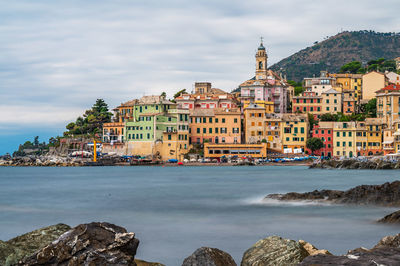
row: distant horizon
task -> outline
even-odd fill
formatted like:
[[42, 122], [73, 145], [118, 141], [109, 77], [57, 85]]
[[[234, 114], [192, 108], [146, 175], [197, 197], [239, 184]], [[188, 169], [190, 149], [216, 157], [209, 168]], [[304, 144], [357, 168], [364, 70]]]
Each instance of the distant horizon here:
[[200, 2], [173, 0], [163, 3], [152, 0], [141, 3], [124, 0], [112, 3], [101, 0], [94, 2], [78, 0], [72, 2], [63, 0], [55, 2], [47, 0], [30, 1], [6, 2], [0, 11], [1, 24], [0, 33], [2, 37], [0, 63], [0, 93], [2, 97], [0, 124], [0, 154], [11, 153], [18, 149], [18, 145], [38, 135], [42, 142], [52, 136], [62, 135], [66, 125], [92, 106], [97, 98], [103, 98], [111, 109], [120, 103], [144, 95], [159, 94], [164, 90], [170, 98], [176, 90], [186, 88], [190, 90], [195, 81], [209, 81], [215, 87], [229, 92], [242, 82], [252, 77], [254, 72], [254, 55], [262, 36], [268, 52], [269, 66], [307, 47], [344, 31], [357, 31], [364, 29], [380, 32], [400, 32], [399, 2], [394, 0], [372, 1], [338, 1], [333, 5], [305, 0], [300, 3], [294, 0], [280, 1], [233, 1], [218, 2], [207, 0]]

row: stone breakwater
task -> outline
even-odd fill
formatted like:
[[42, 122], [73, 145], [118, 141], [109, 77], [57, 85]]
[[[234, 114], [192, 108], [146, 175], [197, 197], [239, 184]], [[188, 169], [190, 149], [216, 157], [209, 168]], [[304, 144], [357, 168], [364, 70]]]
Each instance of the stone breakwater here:
[[[139, 241], [133, 232], [128, 232], [123, 228], [113, 224], [102, 222], [95, 222], [87, 224], [81, 224], [73, 228], [63, 224], [54, 225], [33, 231], [5, 242], [0, 241], [0, 265], [23, 265], [27, 266], [46, 265], [101, 265], [156, 266], [165, 266], [160, 263], [143, 261], [135, 258], [136, 253], [139, 246]], [[400, 234], [393, 236], [387, 236], [381, 239], [372, 249], [360, 248], [350, 250], [347, 254], [338, 256], [332, 255], [328, 250], [322, 250], [303, 240], [296, 241], [275, 236], [271, 236], [260, 240], [244, 252], [240, 266], [287, 265], [400, 265]], [[183, 260], [182, 266], [237, 266], [231, 255], [217, 248], [201, 247]], [[375, 264], [371, 264], [373, 260]]]
[[355, 187], [345, 191], [335, 190], [315, 190], [311, 192], [300, 193], [294, 192], [283, 194], [270, 194], [265, 197], [265, 199], [273, 199], [281, 201], [311, 201], [332, 203], [341, 204], [373, 205], [392, 207], [400, 206], [400, 181], [395, 181], [391, 183], [388, 182], [381, 185], [363, 185]]
[[358, 160], [354, 159], [347, 159], [345, 160], [325, 160], [313, 163], [309, 168], [332, 169], [369, 169], [373, 170], [386, 169], [400, 169], [400, 162], [395, 162], [387, 161], [380, 159], [372, 159], [365, 161]]
[[65, 166], [63, 167], [70, 166], [85, 166], [91, 159], [83, 158], [60, 157], [58, 156], [25, 156], [23, 157], [11, 157], [7, 159], [0, 159], [0, 166]]

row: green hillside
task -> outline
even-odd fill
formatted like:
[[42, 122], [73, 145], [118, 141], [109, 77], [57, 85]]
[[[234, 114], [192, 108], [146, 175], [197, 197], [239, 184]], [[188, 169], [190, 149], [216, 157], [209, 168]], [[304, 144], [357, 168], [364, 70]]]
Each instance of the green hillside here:
[[400, 33], [380, 33], [372, 31], [363, 31], [349, 32], [345, 31], [323, 41], [315, 44], [296, 53], [271, 66], [271, 69], [282, 72], [287, 75], [287, 79], [300, 81], [305, 77], [312, 77], [314, 74], [318, 76], [321, 70], [327, 70], [330, 72], [335, 72], [339, 71], [340, 67], [345, 64], [352, 61], [359, 61], [366, 64], [368, 61], [380, 58], [392, 59], [400, 57]]

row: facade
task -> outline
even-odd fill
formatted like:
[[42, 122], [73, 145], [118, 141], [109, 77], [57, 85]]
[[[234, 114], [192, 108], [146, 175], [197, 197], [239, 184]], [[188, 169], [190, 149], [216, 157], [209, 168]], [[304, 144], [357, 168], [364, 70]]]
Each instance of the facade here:
[[252, 106], [256, 105], [265, 109], [265, 113], [274, 113], [274, 104], [273, 102], [259, 101], [249, 102], [251, 101], [243, 101], [242, 104], [242, 110], [250, 106]]
[[303, 86], [304, 86], [306, 91], [309, 92], [313, 92], [318, 96], [319, 96], [324, 92], [329, 90], [336, 86], [336, 79], [329, 76], [328, 72], [326, 71], [321, 71], [320, 73], [320, 77], [306, 78], [304, 78], [303, 82]]
[[245, 143], [259, 143], [263, 140], [266, 140], [265, 121], [265, 115], [266, 113], [264, 108], [259, 106], [255, 104], [251, 104], [244, 108], [244, 129]]
[[352, 92], [354, 97], [356, 101], [360, 101], [361, 100], [362, 92], [362, 74], [352, 74], [346, 73], [344, 74], [329, 74], [329, 76], [336, 79], [336, 85], [341, 88], [341, 92]]
[[374, 98], [375, 98], [375, 93], [388, 85], [388, 81], [387, 77], [383, 74], [375, 71], [372, 71], [362, 76], [362, 100], [364, 101], [368, 101]]
[[[335, 122], [328, 122], [320, 121], [319, 124], [314, 126], [312, 133], [312, 137], [320, 138], [323, 142], [325, 146], [321, 149], [314, 152], [314, 154], [318, 156], [331, 157], [333, 156], [333, 123]], [[311, 151], [308, 152], [311, 153]]]
[[354, 96], [354, 92], [350, 91], [348, 91], [342, 93], [342, 101], [343, 105], [342, 106], [342, 110], [343, 114], [348, 115], [349, 115], [356, 112], [357, 100]]
[[392, 154], [395, 152], [394, 141], [394, 137], [395, 129], [393, 128], [385, 128], [383, 131], [383, 139], [382, 146], [384, 155], [391, 154]]
[[321, 94], [322, 100], [322, 108], [321, 106], [322, 113], [330, 113], [335, 114], [339, 112], [342, 112], [342, 93], [336, 90], [332, 89], [329, 90]]
[[387, 72], [389, 73], [385, 73], [386, 77], [388, 78], [388, 82], [391, 84], [398, 85], [400, 85], [400, 75], [394, 72]]
[[191, 110], [198, 109], [203, 109], [226, 108], [237, 108], [237, 102], [234, 95], [225, 92], [219, 89], [211, 88], [211, 83], [205, 82], [201, 83], [195, 83], [195, 94], [190, 94], [186, 93], [182, 94], [178, 97], [175, 100], [179, 109], [187, 109]]
[[157, 156], [162, 160], [171, 159], [180, 159], [189, 149], [189, 139], [188, 135], [189, 123], [189, 113], [184, 111], [178, 111], [175, 104], [166, 100], [161, 96], [144, 96], [137, 101], [132, 110], [131, 119], [125, 122], [126, 155]]
[[282, 124], [282, 115], [276, 114], [267, 114], [265, 118], [265, 133], [267, 141], [267, 145], [268, 149], [277, 152], [283, 152], [282, 139], [282, 132], [281, 128]]
[[297, 96], [293, 97], [292, 108], [292, 112], [295, 113], [309, 113], [319, 118], [322, 113], [323, 113], [322, 104], [322, 96], [318, 96], [314, 93], [316, 92], [311, 92], [305, 91], [301, 96]]
[[231, 157], [235, 156], [240, 157], [267, 158], [267, 147], [266, 143], [254, 144], [226, 144], [204, 143], [204, 158], [214, 158], [218, 159], [222, 157]]
[[190, 142], [191, 144], [216, 143], [214, 144], [225, 143], [241, 143], [241, 111], [237, 108], [232, 109], [196, 109], [190, 111], [190, 127], [189, 125]]
[[350, 158], [356, 156], [356, 122], [334, 122], [333, 135], [333, 139], [334, 145], [333, 152], [335, 157], [341, 157]]
[[367, 118], [365, 122], [365, 124], [367, 128], [367, 138], [368, 142], [367, 147], [367, 151], [369, 156], [383, 153], [382, 141], [383, 139], [383, 130], [385, 129], [385, 125], [382, 119], [378, 118]]
[[256, 70], [255, 77], [242, 83], [240, 86], [241, 94], [240, 98], [242, 103], [246, 101], [252, 102], [259, 101], [274, 102], [274, 113], [285, 113], [287, 110], [287, 91], [288, 85], [285, 80], [273, 71], [267, 68], [267, 61], [268, 57], [265, 48], [262, 43], [261, 43], [256, 54]]
[[305, 152], [308, 132], [308, 119], [307, 115], [303, 114], [282, 114], [281, 131], [281, 135], [283, 152], [290, 154], [297, 153], [301, 153]]
[[362, 122], [356, 122], [356, 156], [367, 156], [368, 154], [367, 143], [368, 145], [367, 129], [366, 125], [364, 121], [360, 121]]
[[399, 110], [400, 96], [400, 85], [390, 85], [376, 92], [377, 104], [377, 117], [383, 119], [384, 123], [390, 128], [392, 127], [393, 123], [399, 119], [399, 115], [400, 109]]

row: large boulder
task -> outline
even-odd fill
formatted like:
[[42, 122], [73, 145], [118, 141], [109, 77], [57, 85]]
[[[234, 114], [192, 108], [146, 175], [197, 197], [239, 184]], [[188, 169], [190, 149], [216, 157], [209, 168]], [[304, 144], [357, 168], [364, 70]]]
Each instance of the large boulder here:
[[89, 224], [82, 224], [75, 227], [62, 235], [55, 241], [38, 251], [33, 255], [26, 259], [21, 265], [31, 266], [36, 265], [66, 265], [70, 266], [81, 265], [123, 265], [136, 266], [134, 259], [139, 242], [134, 233], [128, 233], [124, 228], [108, 223], [93, 222]]
[[298, 240], [299, 244], [307, 251], [310, 256], [317, 255], [317, 254], [321, 254], [332, 255], [328, 250], [322, 249], [318, 249], [313, 245], [308, 242], [307, 242], [303, 240]]
[[293, 240], [285, 239], [278, 236], [270, 236], [257, 242], [249, 249], [245, 252], [242, 259], [241, 266], [265, 266], [269, 265], [273, 266], [278, 265], [295, 265], [299, 263], [309, 255], [307, 251], [300, 243]]
[[38, 250], [43, 248], [55, 240], [61, 235], [71, 229], [68, 225], [62, 224], [58, 224], [39, 229], [22, 235], [9, 240], [5, 242], [0, 241], [0, 265], [11, 265], [15, 264], [19, 261], [32, 255]]
[[387, 215], [383, 218], [379, 220], [378, 221], [378, 222], [383, 223], [389, 223], [396, 224], [400, 224], [400, 211], [397, 211], [392, 213], [388, 215]]
[[237, 265], [229, 254], [221, 250], [214, 248], [207, 247], [204, 247], [197, 249], [194, 253], [185, 259], [182, 265], [183, 266], [235, 266]]
[[398, 235], [390, 236], [386, 236], [381, 239], [377, 244], [378, 245], [375, 245], [373, 249], [375, 249], [383, 247], [400, 248], [400, 234], [396, 234]]

